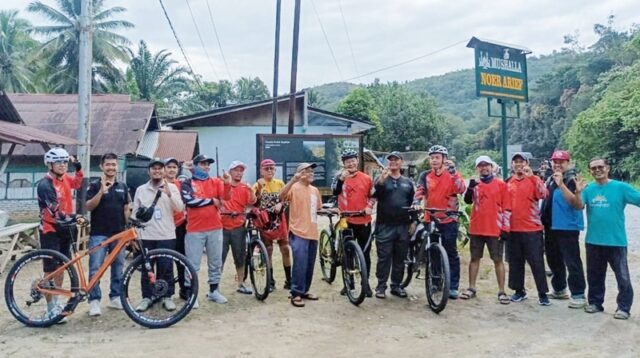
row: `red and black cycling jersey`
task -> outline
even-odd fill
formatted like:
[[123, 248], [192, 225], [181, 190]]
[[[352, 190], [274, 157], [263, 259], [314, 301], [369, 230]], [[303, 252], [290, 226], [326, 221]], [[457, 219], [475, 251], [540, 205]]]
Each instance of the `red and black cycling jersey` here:
[[57, 178], [49, 172], [38, 184], [37, 189], [37, 194], [40, 213], [40, 230], [45, 234], [56, 231], [56, 219], [63, 220], [73, 214], [73, 200], [72, 189], [80, 189], [84, 175], [82, 170], [78, 170], [73, 177], [65, 173], [61, 178]]

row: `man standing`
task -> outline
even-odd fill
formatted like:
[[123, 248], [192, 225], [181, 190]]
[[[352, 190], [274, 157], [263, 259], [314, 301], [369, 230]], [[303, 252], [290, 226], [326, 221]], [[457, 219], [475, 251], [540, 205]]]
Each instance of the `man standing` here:
[[391, 294], [403, 298], [407, 297], [407, 293], [401, 286], [405, 266], [404, 262], [409, 246], [409, 239], [415, 230], [417, 225], [413, 221], [415, 215], [411, 215], [406, 208], [411, 206], [415, 192], [412, 182], [401, 174], [403, 159], [399, 152], [393, 151], [386, 157], [388, 165], [377, 179], [374, 188], [374, 196], [377, 200], [377, 221], [375, 231], [375, 236], [378, 260], [376, 271], [378, 282], [375, 292], [376, 297], [382, 299], [386, 298], [387, 282], [391, 273]]
[[[375, 200], [371, 197], [373, 189], [373, 181], [368, 175], [358, 170], [358, 152], [352, 150], [348, 150], [343, 153], [341, 157], [344, 169], [334, 178], [332, 185], [332, 191], [333, 195], [338, 197], [338, 206], [341, 211], [359, 211], [363, 212], [364, 216], [352, 217], [347, 218], [348, 228], [352, 230], [353, 234], [361, 248], [364, 250], [371, 234], [372, 209], [375, 204]], [[370, 247], [368, 247], [364, 254], [368, 275], [371, 269]], [[371, 288], [367, 286], [366, 296], [371, 298], [372, 294]], [[341, 294], [346, 295], [346, 287], [343, 287]]]
[[235, 212], [240, 214], [236, 216], [222, 216], [223, 232], [223, 240], [222, 263], [223, 268], [230, 246], [232, 251], [236, 273], [235, 280], [238, 285], [237, 292], [244, 294], [252, 294], [252, 290], [247, 287], [244, 283], [244, 275], [246, 251], [246, 239], [245, 216], [244, 214], [246, 207], [254, 204], [256, 200], [255, 195], [250, 187], [242, 181], [246, 165], [240, 161], [233, 161], [229, 167], [229, 174], [231, 178], [231, 199], [224, 202], [224, 212]]
[[[466, 184], [460, 172], [456, 171], [455, 164], [448, 157], [448, 149], [439, 145], [434, 145], [429, 150], [429, 157], [431, 170], [422, 173], [417, 182], [415, 197], [418, 205], [423, 201], [426, 208], [445, 209], [451, 211], [459, 211], [458, 194], [463, 194], [466, 189]], [[438, 213], [440, 221], [437, 225], [438, 229], [442, 235], [442, 243], [447, 253], [450, 269], [451, 280], [449, 297], [457, 300], [460, 275], [460, 260], [457, 248], [457, 241], [459, 226], [458, 219], [450, 217], [443, 213]], [[430, 221], [428, 214], [424, 221]]]
[[542, 222], [545, 228], [545, 251], [548, 265], [552, 272], [552, 291], [549, 298], [562, 299], [570, 298], [567, 289], [567, 282], [571, 293], [571, 298], [569, 304], [569, 308], [583, 308], [586, 304], [585, 294], [586, 285], [583, 264], [580, 256], [579, 237], [580, 231], [584, 229], [583, 214], [581, 210], [575, 208], [571, 205], [576, 189], [575, 170], [570, 169], [570, 154], [566, 151], [556, 150], [551, 157], [554, 174], [548, 179], [546, 184], [549, 195], [543, 203]]
[[515, 174], [506, 180], [511, 200], [512, 213], [511, 218], [511, 234], [509, 239], [506, 243], [507, 258], [509, 263], [509, 287], [515, 291], [510, 300], [516, 303], [527, 299], [527, 293], [524, 286], [525, 278], [525, 261], [530, 266], [537, 289], [539, 304], [545, 306], [551, 305], [547, 296], [548, 287], [545, 274], [544, 261], [544, 244], [542, 231], [543, 229], [540, 217], [539, 201], [547, 197], [547, 191], [543, 181], [534, 174], [524, 153], [515, 153], [512, 158], [512, 168]]
[[[143, 229], [138, 231], [144, 249], [148, 250], [161, 249], [175, 250], [176, 245], [175, 234], [175, 225], [173, 217], [173, 212], [184, 210], [184, 205], [180, 198], [180, 194], [176, 186], [164, 180], [164, 161], [157, 158], [151, 160], [149, 164], [149, 173], [150, 181], [138, 187], [134, 196], [133, 211], [134, 215], [138, 218], [139, 210], [151, 207], [153, 202], [157, 202], [152, 216]], [[162, 303], [167, 312], [177, 309], [172, 297], [175, 289], [173, 273], [173, 262], [169, 259], [158, 259], [156, 266], [156, 276], [170, 284], [166, 296], [162, 298]], [[135, 309], [139, 311], [146, 311], [153, 303], [155, 298], [160, 297], [153, 297], [148, 275], [141, 275], [142, 300]]]
[[[268, 212], [270, 220], [269, 224], [270, 230], [261, 230], [261, 236], [267, 248], [270, 262], [273, 262], [272, 257], [274, 241], [277, 242], [282, 258], [283, 268], [285, 275], [284, 289], [290, 289], [291, 275], [291, 250], [289, 244], [286, 216], [283, 211], [287, 205], [280, 200], [280, 193], [286, 184], [282, 180], [275, 178], [276, 170], [276, 163], [271, 159], [264, 159], [260, 165], [260, 174], [261, 178], [254, 184], [253, 190], [257, 198], [257, 205], [260, 209]], [[272, 270], [271, 275], [272, 276], [270, 291], [275, 290], [275, 281]]]
[[627, 204], [640, 206], [640, 193], [629, 184], [614, 180], [608, 178], [610, 167], [605, 159], [595, 158], [589, 162], [589, 169], [596, 180], [588, 185], [582, 178], [578, 179], [575, 201], [575, 207], [580, 208], [586, 206], [588, 222], [586, 240], [587, 270], [587, 280], [589, 285], [588, 298], [589, 305], [585, 307], [585, 311], [589, 313], [602, 312], [605, 294], [605, 282], [608, 263], [614, 272], [618, 286], [617, 309], [613, 318], [620, 319], [629, 319], [633, 299], [633, 291], [627, 261], [627, 239], [625, 229], [625, 222], [624, 209]]
[[[222, 179], [209, 177], [209, 169], [214, 160], [204, 155], [200, 154], [193, 159], [192, 178], [184, 181], [182, 185], [182, 198], [187, 208], [187, 233], [185, 237], [185, 250], [188, 258], [198, 272], [205, 247], [207, 256], [209, 292], [207, 296], [209, 300], [219, 303], [226, 303], [227, 299], [220, 293], [219, 288], [222, 266], [222, 254], [223, 242], [221, 217], [219, 211], [222, 206], [222, 201], [230, 199], [231, 188], [229, 175], [225, 172]], [[193, 306], [198, 308], [198, 302]]]
[[290, 203], [290, 241], [293, 254], [293, 266], [291, 280], [291, 304], [296, 307], [305, 307], [303, 299], [312, 300], [318, 300], [317, 296], [308, 292], [312, 283], [314, 266], [317, 253], [317, 247], [319, 236], [317, 222], [317, 210], [322, 209], [322, 202], [320, 194], [317, 188], [313, 186], [315, 164], [301, 163], [297, 168], [295, 175], [285, 186], [280, 193], [281, 200]]
[[[186, 219], [186, 212], [184, 208], [182, 210], [176, 211], [173, 213], [175, 227], [176, 251], [186, 256], [185, 247], [185, 239], [187, 222]], [[165, 161], [165, 179], [167, 182], [175, 185], [179, 192], [181, 192], [182, 183], [178, 178], [179, 168], [180, 164], [176, 158], [167, 158]], [[182, 265], [178, 265], [178, 278], [180, 290], [179, 291], [179, 296], [185, 300], [190, 296], [185, 285], [184, 276], [184, 268]]]
[[469, 288], [459, 296], [464, 299], [474, 298], [477, 292], [476, 287], [476, 281], [483, 252], [486, 245], [495, 268], [498, 287], [498, 301], [503, 304], [510, 304], [510, 298], [506, 295], [504, 286], [505, 280], [505, 269], [503, 261], [504, 249], [504, 241], [508, 239], [510, 229], [511, 201], [505, 182], [495, 177], [492, 170], [495, 163], [487, 156], [479, 156], [475, 161], [476, 169], [479, 175], [479, 180], [471, 179], [463, 200], [468, 204], [473, 204], [469, 232], [471, 236], [470, 243], [471, 260], [469, 264]]
[[[90, 249], [98, 246], [110, 237], [124, 230], [130, 213], [129, 206], [131, 201], [126, 184], [118, 181], [116, 177], [118, 170], [118, 156], [113, 153], [106, 153], [101, 158], [100, 168], [103, 173], [100, 179], [90, 182], [87, 191], [86, 209], [91, 212], [91, 230], [89, 242]], [[123, 268], [125, 259], [123, 250], [117, 255], [110, 268], [111, 272], [109, 300], [108, 307], [121, 310], [123, 309], [120, 299]], [[106, 256], [116, 248], [118, 242], [114, 242], [90, 254], [89, 267], [89, 279], [91, 280], [103, 264]], [[102, 296], [99, 281], [89, 295], [89, 316], [97, 316], [101, 315], [100, 301]]]

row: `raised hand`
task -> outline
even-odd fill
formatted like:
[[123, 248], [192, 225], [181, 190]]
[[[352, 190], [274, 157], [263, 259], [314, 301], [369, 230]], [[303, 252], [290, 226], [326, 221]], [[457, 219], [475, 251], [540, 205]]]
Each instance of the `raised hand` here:
[[230, 184], [231, 182], [231, 177], [223, 168], [222, 172], [223, 172], [222, 178], [225, 184]]
[[558, 171], [557, 171], [553, 173], [552, 177], [557, 186], [561, 186], [565, 183], [563, 183], [564, 176], [562, 172]]
[[528, 165], [523, 168], [524, 175], [527, 177], [530, 177], [534, 175], [532, 170]]
[[588, 184], [585, 178], [580, 174], [579, 173], [576, 177], [576, 190], [577, 192], [581, 192], [585, 189]]

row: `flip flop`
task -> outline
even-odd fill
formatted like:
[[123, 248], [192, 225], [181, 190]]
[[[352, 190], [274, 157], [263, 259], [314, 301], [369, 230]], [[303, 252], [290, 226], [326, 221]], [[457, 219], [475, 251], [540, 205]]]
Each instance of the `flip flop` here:
[[304, 307], [305, 305], [305, 304], [300, 296], [296, 296], [296, 297], [291, 298], [291, 304], [296, 307]]
[[503, 292], [499, 292], [498, 295], [498, 299], [501, 304], [510, 304], [511, 300], [510, 300], [509, 296], [505, 295], [507, 294]]
[[305, 293], [305, 294], [301, 296], [304, 299], [309, 300], [316, 301], [320, 298], [319, 297], [313, 294], [309, 293]]
[[460, 297], [458, 298], [465, 300], [471, 299], [476, 297], [477, 292], [476, 289], [472, 288], [468, 288], [458, 296]]

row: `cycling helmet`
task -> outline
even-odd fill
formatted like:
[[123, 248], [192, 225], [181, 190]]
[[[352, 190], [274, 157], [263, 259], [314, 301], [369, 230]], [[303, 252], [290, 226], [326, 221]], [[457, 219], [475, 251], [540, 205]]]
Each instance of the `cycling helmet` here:
[[44, 156], [44, 161], [45, 165], [46, 165], [61, 161], [68, 162], [69, 160], [69, 155], [67, 151], [63, 148], [53, 148], [46, 152]]
[[444, 156], [448, 156], [448, 151], [446, 147], [439, 145], [433, 145], [429, 150], [429, 155], [438, 153], [444, 155]]
[[341, 158], [343, 161], [347, 159], [354, 158], [358, 158], [358, 152], [354, 150], [350, 149], [345, 149], [347, 150], [344, 150], [341, 156]]

